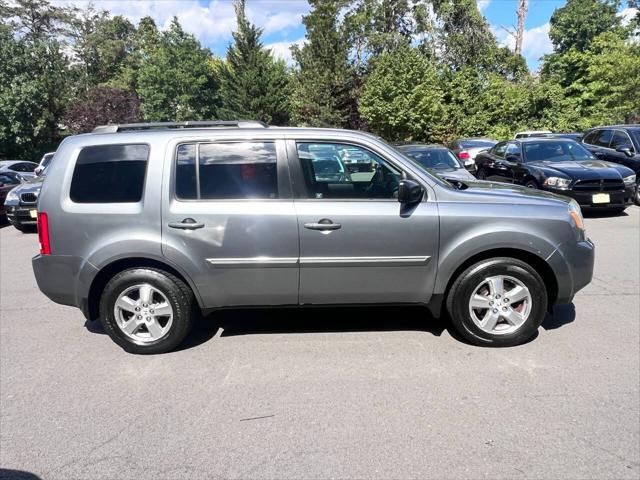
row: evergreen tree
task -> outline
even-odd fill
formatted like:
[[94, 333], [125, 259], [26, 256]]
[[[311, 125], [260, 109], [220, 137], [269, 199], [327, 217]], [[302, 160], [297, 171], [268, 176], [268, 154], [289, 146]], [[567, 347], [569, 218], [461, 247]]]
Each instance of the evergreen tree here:
[[345, 127], [350, 125], [355, 111], [355, 103], [352, 94], [354, 72], [349, 62], [349, 48], [348, 38], [338, 21], [341, 11], [347, 4], [347, 0], [310, 0], [312, 11], [302, 19], [306, 29], [306, 43], [301, 47], [293, 47], [292, 52], [299, 69], [294, 73], [292, 116], [294, 122], [301, 125]]
[[220, 91], [222, 106], [218, 116], [227, 119], [253, 119], [281, 125], [289, 122], [288, 87], [289, 83], [288, 74], [284, 62], [274, 59], [270, 51], [264, 48], [260, 38], [263, 31], [248, 21], [245, 11], [245, 0], [237, 0], [235, 6], [237, 18], [237, 29], [233, 34], [234, 43], [228, 48], [226, 60], [220, 68]]

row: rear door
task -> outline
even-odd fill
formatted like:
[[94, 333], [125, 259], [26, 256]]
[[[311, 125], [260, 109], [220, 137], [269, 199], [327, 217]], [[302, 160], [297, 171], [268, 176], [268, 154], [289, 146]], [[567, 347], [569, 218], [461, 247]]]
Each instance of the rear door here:
[[[410, 207], [399, 203], [397, 199], [398, 184], [402, 178], [410, 175], [381, 152], [354, 142], [326, 140], [301, 140], [288, 140], [287, 147], [296, 194], [295, 204], [300, 235], [300, 302], [304, 304], [347, 304], [405, 302], [427, 302], [433, 290], [437, 261], [439, 226], [437, 204], [432, 197]], [[356, 149], [372, 161], [371, 171], [353, 172], [347, 177], [328, 177], [316, 168], [329, 159], [341, 158], [342, 151]]]
[[299, 258], [298, 227], [291, 193], [284, 141], [277, 138], [231, 138], [195, 141], [190, 140], [176, 141], [169, 145], [163, 187], [163, 216], [162, 233], [163, 255], [174, 264], [183, 268], [195, 283], [206, 307], [241, 305], [267, 305], [298, 304]]

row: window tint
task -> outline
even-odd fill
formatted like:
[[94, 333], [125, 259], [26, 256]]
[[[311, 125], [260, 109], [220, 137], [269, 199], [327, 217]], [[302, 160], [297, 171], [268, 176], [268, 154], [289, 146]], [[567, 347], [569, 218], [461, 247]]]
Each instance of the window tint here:
[[5, 185], [19, 184], [20, 182], [17, 178], [11, 175], [1, 174], [0, 175], [0, 183], [7, 184]]
[[200, 199], [204, 200], [223, 199], [278, 199], [278, 187], [275, 143], [271, 142], [232, 142], [228, 143], [185, 144], [178, 147], [176, 162], [176, 197], [183, 199]]
[[375, 154], [365, 149], [355, 146], [333, 143], [297, 143], [297, 149], [309, 198], [322, 199], [373, 199], [396, 198], [399, 182], [402, 177], [402, 173]]
[[73, 174], [70, 192], [71, 200], [78, 203], [128, 203], [139, 202], [142, 197], [146, 167], [149, 153], [149, 146], [130, 144], [128, 145], [105, 145], [85, 147], [80, 151]]
[[441, 148], [424, 148], [416, 147], [414, 148], [406, 148], [401, 150], [407, 155], [410, 156], [423, 166], [427, 168], [438, 169], [457, 169], [464, 168], [459, 162], [455, 155], [447, 149]]
[[17, 163], [11, 166], [10, 169], [11, 170], [18, 172], [33, 172], [37, 166], [37, 164], [33, 164], [26, 162], [20, 162], [22, 163]]
[[506, 151], [506, 155], [522, 156], [521, 155], [521, 149], [519, 144], [517, 143], [508, 143]]
[[609, 147], [610, 142], [613, 135], [613, 131], [611, 130], [601, 130], [593, 143], [595, 145], [602, 147]]
[[594, 144], [595, 139], [599, 132], [598, 130], [594, 130], [596, 131], [592, 131], [585, 135], [583, 142], [589, 144]]
[[611, 146], [612, 149], [623, 148], [630, 148], [633, 152], [633, 146], [631, 141], [629, 137], [625, 132], [619, 131], [615, 131], [612, 139]]
[[504, 157], [506, 149], [506, 143], [499, 143], [492, 149], [492, 153], [497, 156], [500, 157]]
[[550, 162], [564, 162], [571, 161], [590, 160], [594, 158], [592, 154], [583, 146], [573, 141], [564, 140], [555, 142], [550, 141], [540, 142], [528, 142], [524, 144], [525, 162], [535, 162], [539, 161]]

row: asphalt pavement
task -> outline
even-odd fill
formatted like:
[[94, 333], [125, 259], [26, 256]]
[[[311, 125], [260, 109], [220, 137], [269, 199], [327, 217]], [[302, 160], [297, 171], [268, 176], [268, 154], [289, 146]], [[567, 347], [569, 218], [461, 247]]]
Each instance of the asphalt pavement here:
[[0, 477], [56, 479], [369, 478], [639, 479], [640, 470], [640, 207], [630, 207], [623, 216], [586, 218], [587, 232], [597, 246], [594, 282], [578, 294], [573, 305], [561, 307], [547, 317], [536, 339], [517, 348], [489, 349], [466, 345], [450, 334], [444, 321], [434, 320], [421, 308], [362, 308], [250, 310], [220, 312], [201, 322], [180, 351], [156, 356], [136, 356], [125, 353], [104, 334], [99, 325], [86, 322], [79, 310], [54, 304], [38, 291], [29, 261], [37, 250], [37, 235], [20, 233], [8, 225], [0, 230]]

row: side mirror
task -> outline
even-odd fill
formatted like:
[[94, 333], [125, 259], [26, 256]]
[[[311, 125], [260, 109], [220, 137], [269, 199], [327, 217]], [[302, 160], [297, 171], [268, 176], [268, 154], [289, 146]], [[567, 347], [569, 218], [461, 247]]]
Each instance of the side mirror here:
[[424, 195], [424, 188], [420, 184], [413, 180], [407, 179], [400, 181], [399, 185], [398, 194], [398, 200], [400, 203], [407, 204], [419, 203], [422, 199]]
[[629, 147], [622, 146], [622, 147], [615, 148], [617, 152], [623, 153], [627, 156], [629, 157], [633, 157], [634, 155], [634, 154]]
[[511, 154], [506, 156], [505, 160], [509, 162], [516, 163], [520, 161], [520, 157], [519, 155], [515, 155]]
[[38, 176], [42, 173], [43, 169], [43, 167], [42, 166], [38, 166], [34, 171], [34, 173], [37, 177]]

